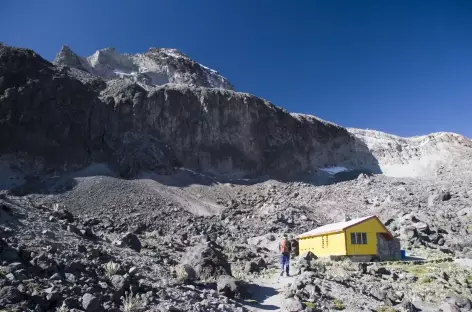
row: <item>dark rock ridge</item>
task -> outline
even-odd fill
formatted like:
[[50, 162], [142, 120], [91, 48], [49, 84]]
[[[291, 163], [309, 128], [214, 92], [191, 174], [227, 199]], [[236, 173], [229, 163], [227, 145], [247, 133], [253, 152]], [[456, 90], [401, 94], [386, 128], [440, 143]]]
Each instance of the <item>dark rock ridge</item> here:
[[317, 119], [311, 116], [291, 114], [256, 96], [222, 89], [195, 88], [186, 86], [166, 85], [148, 91], [130, 80], [116, 79], [105, 81], [99, 78], [81, 76], [65, 67], [57, 67], [43, 59], [35, 51], [0, 45], [0, 153], [24, 153], [49, 165], [82, 165], [92, 161], [110, 161], [118, 165], [123, 176], [130, 176], [142, 170], [166, 170], [179, 166], [218, 173], [267, 174], [285, 177], [318, 167], [338, 165], [354, 168], [368, 168], [373, 171], [378, 170], [377, 163], [363, 143], [356, 139], [344, 128]]

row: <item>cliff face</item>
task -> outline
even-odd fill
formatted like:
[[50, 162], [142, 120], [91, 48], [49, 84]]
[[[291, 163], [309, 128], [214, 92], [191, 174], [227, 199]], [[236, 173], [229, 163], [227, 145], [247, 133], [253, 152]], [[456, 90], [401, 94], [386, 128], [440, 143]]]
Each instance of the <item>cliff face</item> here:
[[83, 163], [106, 160], [117, 164], [123, 175], [131, 175], [140, 170], [167, 169], [179, 165], [194, 169], [226, 174], [268, 174], [285, 177], [317, 167], [341, 165], [353, 168], [368, 166], [375, 167], [375, 160], [361, 144], [344, 128], [322, 121], [310, 116], [291, 114], [255, 96], [222, 89], [193, 88], [186, 86], [167, 85], [146, 90], [136, 83], [126, 79], [103, 80], [96, 78], [78, 79], [68, 68], [57, 67], [44, 60], [33, 51], [0, 46], [0, 76], [3, 82], [0, 86], [0, 132], [1, 153], [23, 152], [44, 158], [47, 163]]
[[[168, 171], [176, 166], [234, 176], [260, 175], [267, 174], [282, 178], [289, 178], [300, 173], [328, 167], [335, 167], [324, 171], [333, 173], [349, 169], [360, 169], [392, 176], [431, 176], [452, 175], [462, 168], [472, 168], [472, 142], [463, 136], [449, 133], [438, 133], [420, 137], [403, 138], [376, 131], [344, 128], [308, 115], [291, 114], [256, 96], [224, 89], [207, 88], [170, 84], [148, 88], [131, 79], [94, 77], [84, 69], [83, 60], [71, 51], [63, 51], [68, 64], [74, 68], [56, 66], [44, 60], [33, 51], [0, 45], [0, 154], [21, 153], [52, 166], [81, 165], [94, 161], [114, 162], [123, 176], [131, 176], [142, 170]], [[348, 175], [356, 175], [356, 170]]]

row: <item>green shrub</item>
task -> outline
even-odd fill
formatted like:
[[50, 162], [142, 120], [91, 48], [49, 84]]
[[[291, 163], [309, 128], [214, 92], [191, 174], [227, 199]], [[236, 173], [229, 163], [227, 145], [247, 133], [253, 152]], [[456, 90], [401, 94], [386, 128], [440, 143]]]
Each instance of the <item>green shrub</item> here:
[[184, 265], [178, 265], [174, 267], [175, 272], [178, 280], [182, 282], [187, 280], [189, 278], [188, 273]]
[[338, 299], [334, 299], [334, 309], [337, 310], [344, 310], [345, 308], [345, 307], [342, 301]]
[[126, 292], [124, 297], [121, 297], [123, 306], [122, 307], [123, 312], [135, 312], [140, 310], [143, 306], [143, 304], [139, 297], [135, 296], [133, 296], [133, 293], [128, 294], [128, 292]]
[[316, 309], [314, 308], [316, 308], [316, 304], [311, 302], [303, 302], [303, 304], [308, 308]]
[[395, 312], [395, 309], [393, 307], [387, 306], [381, 306], [376, 309], [376, 312]]
[[432, 279], [431, 278], [427, 276], [428, 277], [424, 277], [420, 280], [421, 282], [422, 283], [431, 283], [432, 281]]
[[111, 261], [105, 264], [105, 275], [109, 278], [114, 275], [120, 270], [120, 265], [117, 263], [113, 263], [115, 262]]

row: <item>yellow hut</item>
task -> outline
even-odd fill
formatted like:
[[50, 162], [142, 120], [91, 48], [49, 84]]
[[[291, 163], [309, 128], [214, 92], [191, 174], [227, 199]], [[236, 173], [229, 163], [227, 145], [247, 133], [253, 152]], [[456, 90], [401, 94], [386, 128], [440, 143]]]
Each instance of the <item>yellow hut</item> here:
[[373, 260], [395, 260], [401, 258], [400, 244], [376, 216], [368, 216], [343, 222], [325, 225], [297, 236], [300, 254], [309, 250], [318, 257], [337, 256], [348, 256], [357, 258], [368, 261]]

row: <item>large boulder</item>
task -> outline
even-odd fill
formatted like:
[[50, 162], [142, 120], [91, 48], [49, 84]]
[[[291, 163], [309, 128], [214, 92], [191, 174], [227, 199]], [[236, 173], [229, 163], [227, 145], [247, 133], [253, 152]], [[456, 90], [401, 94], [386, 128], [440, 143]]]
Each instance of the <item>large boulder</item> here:
[[82, 300], [82, 305], [83, 309], [87, 312], [96, 312], [101, 311], [101, 307], [99, 299], [89, 293], [87, 293], [83, 295]]
[[190, 249], [182, 258], [181, 265], [187, 265], [194, 269], [196, 278], [201, 279], [207, 279], [211, 277], [215, 277], [221, 275], [232, 275], [230, 266], [225, 255], [221, 252], [220, 247], [212, 242], [205, 242], [197, 245]]
[[310, 251], [306, 251], [302, 253], [300, 255], [301, 260], [302, 259], [304, 259], [308, 261], [315, 260], [319, 258]]
[[280, 312], [296, 312], [301, 311], [303, 310], [303, 306], [301, 301], [296, 297], [290, 297], [292, 298], [287, 298], [282, 301], [281, 308]]
[[140, 252], [142, 246], [140, 241], [138, 237], [134, 234], [132, 233], [128, 233], [124, 235], [119, 242], [120, 247], [121, 246], [125, 246], [138, 252]]
[[230, 298], [232, 298], [236, 297], [239, 293], [238, 286], [234, 278], [230, 276], [226, 275], [219, 275], [217, 279], [217, 289], [218, 293]]

